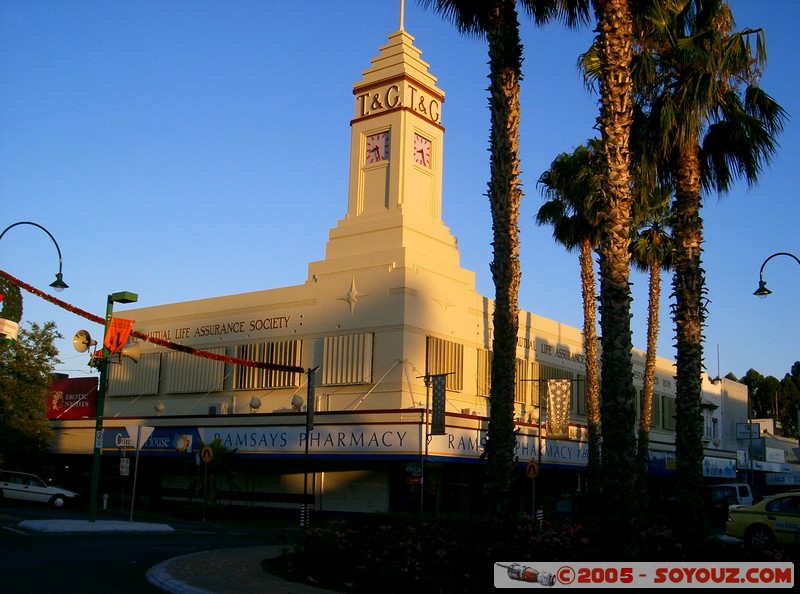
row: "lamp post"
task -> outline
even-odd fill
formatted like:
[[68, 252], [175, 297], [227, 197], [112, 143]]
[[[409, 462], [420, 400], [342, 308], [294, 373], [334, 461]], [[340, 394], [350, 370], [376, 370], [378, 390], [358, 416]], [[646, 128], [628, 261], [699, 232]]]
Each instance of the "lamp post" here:
[[763, 270], [768, 261], [777, 256], [787, 256], [794, 259], [800, 266], [800, 259], [796, 256], [787, 252], [778, 252], [768, 257], [762, 264], [759, 273], [759, 285], [757, 290], [753, 294], [761, 298], [765, 298], [773, 292], [766, 287], [766, 283], [763, 279]]
[[105, 337], [108, 331], [112, 316], [114, 303], [133, 303], [138, 301], [138, 295], [127, 291], [110, 294], [107, 299], [107, 303], [103, 341], [102, 356], [96, 363], [100, 373], [98, 390], [97, 403], [96, 423], [93, 454], [92, 474], [89, 509], [89, 522], [94, 522], [96, 518], [100, 463], [100, 456], [103, 443], [103, 429], [104, 399], [107, 386], [108, 359], [110, 353], [109, 349], [105, 344]]
[[0, 239], [12, 228], [21, 225], [32, 225], [44, 231], [52, 240], [57, 250], [59, 261], [59, 267], [58, 272], [56, 275], [56, 280], [49, 285], [57, 291], [61, 291], [69, 286], [63, 281], [62, 268], [62, 257], [60, 249], [53, 235], [44, 227], [36, 223], [27, 221], [20, 221], [5, 228], [0, 235]]

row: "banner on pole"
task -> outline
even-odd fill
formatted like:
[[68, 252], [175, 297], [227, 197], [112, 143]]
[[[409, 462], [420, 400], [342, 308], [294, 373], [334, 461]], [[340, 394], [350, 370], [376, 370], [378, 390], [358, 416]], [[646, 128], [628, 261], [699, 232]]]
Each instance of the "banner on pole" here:
[[307, 432], [313, 430], [314, 424], [315, 400], [315, 388], [314, 375], [316, 368], [308, 371], [307, 393], [306, 420], [306, 428]]
[[547, 433], [548, 437], [566, 437], [569, 433], [569, 426], [571, 395], [571, 379], [551, 379], [547, 381], [547, 403], [548, 407], [547, 420]]
[[111, 317], [104, 340], [104, 346], [109, 349], [110, 354], [117, 354], [127, 342], [133, 328], [134, 320], [130, 320]]
[[430, 435], [445, 435], [445, 417], [446, 395], [446, 374], [432, 375], [432, 414]]

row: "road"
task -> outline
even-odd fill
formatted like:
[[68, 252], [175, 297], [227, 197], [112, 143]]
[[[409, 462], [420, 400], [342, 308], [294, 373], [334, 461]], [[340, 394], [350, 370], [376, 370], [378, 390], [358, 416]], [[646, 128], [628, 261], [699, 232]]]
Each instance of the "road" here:
[[[176, 531], [155, 533], [93, 533], [73, 534], [27, 533], [16, 528], [21, 520], [50, 518], [69, 519], [86, 519], [86, 512], [55, 510], [36, 506], [14, 505], [4, 501], [0, 507], [0, 591], [25, 593], [94, 594], [153, 594], [161, 591], [147, 581], [146, 574], [149, 568], [167, 559], [197, 552], [215, 549], [283, 544], [296, 533], [285, 520], [259, 519], [246, 522], [241, 518], [224, 521], [184, 521], [150, 515], [135, 520], [170, 524]], [[98, 514], [98, 519], [129, 519], [120, 515], [111, 517]]]

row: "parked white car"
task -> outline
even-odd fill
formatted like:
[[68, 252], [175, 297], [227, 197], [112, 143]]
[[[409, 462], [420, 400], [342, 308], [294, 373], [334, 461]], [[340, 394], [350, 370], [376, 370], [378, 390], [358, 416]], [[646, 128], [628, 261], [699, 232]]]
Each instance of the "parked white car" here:
[[0, 470], [0, 499], [12, 499], [50, 504], [58, 508], [63, 507], [68, 500], [73, 500], [78, 497], [78, 493], [59, 487], [49, 485], [36, 475], [21, 472]]

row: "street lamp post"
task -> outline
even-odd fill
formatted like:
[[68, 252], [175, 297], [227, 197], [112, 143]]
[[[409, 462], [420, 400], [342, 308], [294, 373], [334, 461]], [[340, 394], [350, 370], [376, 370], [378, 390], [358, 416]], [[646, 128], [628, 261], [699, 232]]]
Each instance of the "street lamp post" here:
[[757, 290], [753, 294], [758, 297], [765, 298], [773, 292], [766, 287], [766, 283], [763, 279], [763, 274], [764, 268], [768, 261], [777, 256], [787, 256], [794, 259], [800, 266], [800, 259], [796, 256], [787, 252], [778, 252], [768, 257], [762, 264], [759, 273], [759, 285]]
[[100, 456], [103, 443], [103, 427], [104, 401], [108, 379], [107, 375], [110, 351], [105, 344], [105, 337], [108, 331], [112, 316], [114, 303], [133, 303], [138, 301], [138, 294], [125, 291], [110, 294], [107, 299], [107, 303], [103, 341], [102, 356], [96, 363], [100, 373], [97, 400], [96, 425], [94, 442], [92, 472], [89, 511], [89, 522], [94, 522], [96, 518], [100, 463]]
[[52, 240], [57, 250], [59, 261], [59, 267], [58, 272], [56, 275], [56, 280], [49, 285], [57, 291], [61, 291], [69, 286], [63, 281], [62, 268], [62, 255], [59, 247], [53, 235], [45, 228], [37, 223], [26, 221], [20, 221], [5, 228], [0, 234], [0, 239], [12, 228], [21, 225], [32, 225], [44, 231]]

